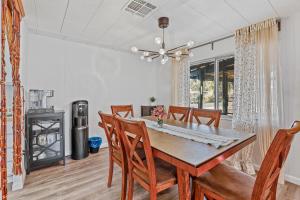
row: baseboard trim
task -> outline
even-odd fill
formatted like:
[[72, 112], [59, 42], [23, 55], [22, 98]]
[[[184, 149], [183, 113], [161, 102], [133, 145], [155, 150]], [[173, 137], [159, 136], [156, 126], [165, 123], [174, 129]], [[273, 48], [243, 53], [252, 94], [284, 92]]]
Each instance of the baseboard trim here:
[[99, 148], [107, 148], [108, 147], [108, 143], [102, 143], [101, 147]]
[[[284, 181], [286, 181], [293, 184], [298, 185], [300, 186], [300, 178], [290, 175], [286, 174], [284, 176]], [[254, 164], [254, 168], [257, 172], [260, 168], [260, 166], [256, 164]]]
[[288, 182], [292, 183], [296, 185], [299, 185], [300, 187], [300, 178], [289, 175], [286, 174], [285, 176], [285, 180]]
[[[108, 143], [106, 142], [104, 143], [102, 143], [100, 147], [101, 148], [99, 149], [106, 148], [108, 147]], [[70, 157], [71, 156], [71, 152], [69, 152], [65, 154], [65, 157]]]

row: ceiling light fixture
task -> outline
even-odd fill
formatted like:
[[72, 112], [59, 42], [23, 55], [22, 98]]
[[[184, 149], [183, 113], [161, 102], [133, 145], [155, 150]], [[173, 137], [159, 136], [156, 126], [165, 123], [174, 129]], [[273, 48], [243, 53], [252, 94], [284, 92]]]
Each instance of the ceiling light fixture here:
[[192, 58], [193, 54], [189, 48], [190, 48], [194, 45], [194, 41], [189, 41], [185, 44], [171, 49], [166, 49], [164, 34], [164, 30], [168, 27], [169, 23], [169, 18], [167, 17], [160, 17], [158, 20], [159, 29], [160, 27], [163, 31], [163, 38], [157, 37], [154, 38], [154, 42], [159, 45], [161, 45], [161, 48], [157, 51], [139, 49], [135, 46], [131, 48], [131, 51], [135, 53], [140, 52], [142, 52], [141, 59], [141, 60], [145, 60], [145, 59], [149, 62], [150, 62], [154, 59], [159, 58], [161, 58], [161, 62], [162, 64], [166, 64], [167, 63], [169, 58], [174, 58], [178, 61], [180, 61], [183, 57], [188, 56]]

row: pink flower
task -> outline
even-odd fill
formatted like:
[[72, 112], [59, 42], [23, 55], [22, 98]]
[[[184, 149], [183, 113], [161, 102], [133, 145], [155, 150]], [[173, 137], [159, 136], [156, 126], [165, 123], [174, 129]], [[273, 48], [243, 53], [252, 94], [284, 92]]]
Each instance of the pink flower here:
[[158, 119], [163, 119], [166, 114], [164, 111], [164, 110], [163, 106], [157, 106], [157, 107], [153, 109], [152, 114], [152, 116], [156, 117]]

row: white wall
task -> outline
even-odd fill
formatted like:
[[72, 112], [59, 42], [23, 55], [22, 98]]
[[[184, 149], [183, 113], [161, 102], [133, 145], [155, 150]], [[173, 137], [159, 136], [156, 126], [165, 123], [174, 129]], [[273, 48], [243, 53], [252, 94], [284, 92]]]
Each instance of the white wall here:
[[[286, 127], [290, 127], [292, 122], [297, 119], [300, 120], [300, 77], [299, 79], [300, 70], [300, 12], [299, 12], [287, 18], [282, 20], [282, 29], [280, 35], [280, 40], [281, 48], [280, 48], [282, 72], [283, 86], [284, 117], [285, 121], [284, 124]], [[293, 142], [291, 150], [288, 159], [286, 167], [287, 180], [294, 182], [300, 185], [300, 161], [299, 157], [300, 147], [300, 135], [297, 135]]]
[[24, 84], [27, 91], [30, 89], [55, 89], [54, 97], [51, 100], [57, 110], [65, 110], [66, 155], [70, 155], [70, 134], [71, 130], [70, 121], [70, 110], [71, 102], [81, 99], [85, 99], [89, 101], [89, 135], [100, 135], [105, 138], [103, 131], [97, 125], [99, 118], [97, 113], [99, 110], [111, 113], [109, 105], [118, 104], [133, 104], [135, 109], [135, 114], [140, 115], [140, 104], [149, 104], [149, 97], [156, 96], [156, 76], [157, 72], [155, 63], [147, 63], [140, 61], [136, 55], [132, 55], [128, 53], [119, 52], [67, 41], [29, 33], [28, 35], [26, 59], [24, 74], [25, 79]]
[[171, 85], [172, 79], [171, 70], [171, 66], [170, 59], [168, 63], [164, 65], [158, 64], [157, 73], [157, 86], [156, 84], [157, 98], [158, 104], [166, 105], [165, 106], [166, 109], [171, 103]]

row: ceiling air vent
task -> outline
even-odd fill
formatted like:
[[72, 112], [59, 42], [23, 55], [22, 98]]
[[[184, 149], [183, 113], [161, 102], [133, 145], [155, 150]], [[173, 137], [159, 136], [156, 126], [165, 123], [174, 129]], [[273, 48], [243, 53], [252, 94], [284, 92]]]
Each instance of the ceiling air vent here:
[[141, 0], [130, 0], [125, 6], [125, 11], [127, 11], [135, 15], [137, 15], [143, 17], [147, 16], [147, 15], [155, 9], [157, 8], [156, 6], [148, 2]]

